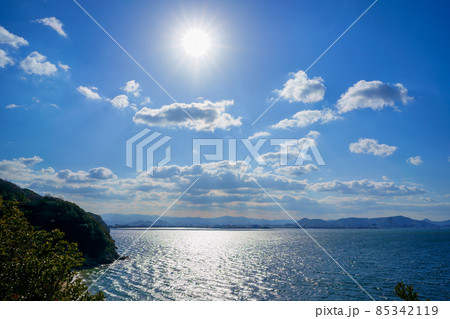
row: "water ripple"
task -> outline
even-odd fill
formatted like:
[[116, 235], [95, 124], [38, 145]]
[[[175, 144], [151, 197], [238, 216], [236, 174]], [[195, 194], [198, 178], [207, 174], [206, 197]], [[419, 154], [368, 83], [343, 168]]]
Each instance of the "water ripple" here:
[[[91, 289], [104, 291], [108, 300], [367, 300], [368, 296], [301, 231], [297, 229], [263, 230], [253, 230], [151, 229], [127, 252], [131, 259], [116, 263]], [[450, 265], [447, 257], [450, 252], [450, 230], [310, 230], [312, 234], [370, 294], [379, 300], [390, 300], [394, 298], [392, 290], [397, 281], [412, 283], [423, 296], [435, 300], [448, 300], [450, 296], [448, 283], [450, 278]], [[144, 231], [139, 229], [113, 229], [111, 233], [120, 251], [124, 251]], [[82, 275], [88, 285], [108, 267], [104, 266], [83, 271]]]

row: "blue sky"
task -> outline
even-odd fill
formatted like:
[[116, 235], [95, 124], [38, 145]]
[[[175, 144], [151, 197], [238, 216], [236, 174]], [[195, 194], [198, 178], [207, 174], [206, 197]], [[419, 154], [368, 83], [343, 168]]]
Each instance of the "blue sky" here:
[[[306, 74], [302, 72], [374, 1], [296, 1], [280, 3], [269, 1], [78, 1], [173, 97], [177, 104], [142, 70], [72, 1], [49, 1], [3, 1], [0, 13], [0, 131], [0, 176], [41, 193], [48, 193], [74, 201], [84, 208], [97, 213], [160, 213], [196, 179], [201, 178], [170, 211], [172, 215], [205, 217], [227, 215], [273, 218], [286, 217], [255, 183], [254, 178], [296, 217], [336, 218], [346, 216], [368, 217], [398, 215], [439, 220], [450, 219], [450, 154], [448, 125], [450, 93], [447, 76], [450, 70], [448, 58], [449, 5], [443, 2], [407, 1], [378, 1]], [[197, 138], [243, 139], [264, 131], [266, 138], [313, 139], [327, 165], [305, 161], [301, 167], [279, 167], [275, 161], [259, 168], [254, 159], [248, 166], [241, 162], [234, 166], [219, 162], [205, 162], [198, 166], [192, 165], [192, 139]], [[125, 165], [125, 141], [146, 127], [171, 137], [172, 159], [168, 166], [156, 170], [154, 175], [139, 173]], [[191, 57], [182, 44], [185, 34], [194, 29], [203, 31], [210, 40], [210, 49], [202, 57]], [[267, 141], [259, 152], [267, 159], [281, 151]], [[238, 142], [238, 160], [242, 161], [247, 154], [243, 144]], [[180, 106], [196, 116], [198, 123], [189, 120]], [[256, 123], [252, 124], [276, 99], [280, 99]]]

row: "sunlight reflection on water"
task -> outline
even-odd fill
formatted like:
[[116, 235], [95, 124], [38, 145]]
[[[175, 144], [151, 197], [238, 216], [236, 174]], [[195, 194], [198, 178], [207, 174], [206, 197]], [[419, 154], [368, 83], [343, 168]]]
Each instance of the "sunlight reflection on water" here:
[[[119, 262], [106, 273], [91, 290], [103, 290], [109, 300], [369, 300], [366, 296], [300, 229], [251, 230], [158, 229], [150, 229], [128, 252], [130, 260]], [[435, 300], [442, 300], [450, 297], [448, 284], [450, 277], [448, 256], [450, 252], [450, 230], [308, 230], [369, 293], [379, 300], [393, 299], [392, 290], [398, 280], [412, 283], [422, 295]], [[124, 251], [145, 230], [139, 229], [112, 229], [111, 233], [120, 251]], [[95, 269], [84, 270], [82, 274], [88, 284], [108, 267], [103, 266]]]

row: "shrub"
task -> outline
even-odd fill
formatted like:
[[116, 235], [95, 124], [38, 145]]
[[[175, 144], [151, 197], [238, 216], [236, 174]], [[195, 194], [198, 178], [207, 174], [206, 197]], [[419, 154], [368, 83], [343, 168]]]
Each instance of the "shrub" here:
[[56, 229], [51, 231], [37, 230], [27, 222], [27, 220], [14, 202], [3, 203], [0, 196], [0, 300], [105, 300], [103, 292], [99, 292], [93, 295], [87, 291], [87, 287], [77, 275], [76, 269], [83, 265], [84, 260], [75, 243], [70, 243], [64, 240], [64, 233]]

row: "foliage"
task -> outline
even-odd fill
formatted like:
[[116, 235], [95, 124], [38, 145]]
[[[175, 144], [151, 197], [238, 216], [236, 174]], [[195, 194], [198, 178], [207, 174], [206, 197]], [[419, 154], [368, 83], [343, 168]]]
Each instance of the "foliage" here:
[[84, 266], [95, 266], [99, 264], [111, 263], [120, 256], [117, 254], [114, 241], [110, 236], [108, 227], [103, 221], [100, 216], [86, 212], [75, 204], [61, 199], [49, 196], [41, 196], [30, 190], [21, 188], [14, 184], [0, 179], [0, 195], [6, 200], [14, 201], [18, 202], [18, 207], [24, 214], [29, 223], [38, 229], [50, 231], [58, 229], [64, 232], [66, 241], [78, 243], [78, 248], [83, 254], [85, 261]]
[[419, 301], [419, 297], [417, 292], [415, 292], [413, 287], [414, 286], [405, 284], [402, 282], [398, 282], [394, 289], [394, 294], [400, 298], [405, 301]]
[[0, 300], [104, 300], [104, 295], [101, 291], [94, 295], [89, 293], [86, 286], [77, 275], [74, 269], [80, 267], [83, 263], [82, 253], [78, 251], [77, 244], [63, 240], [65, 234], [58, 230], [47, 231], [43, 230], [36, 230], [27, 220], [14, 202], [3, 202], [0, 196]]

